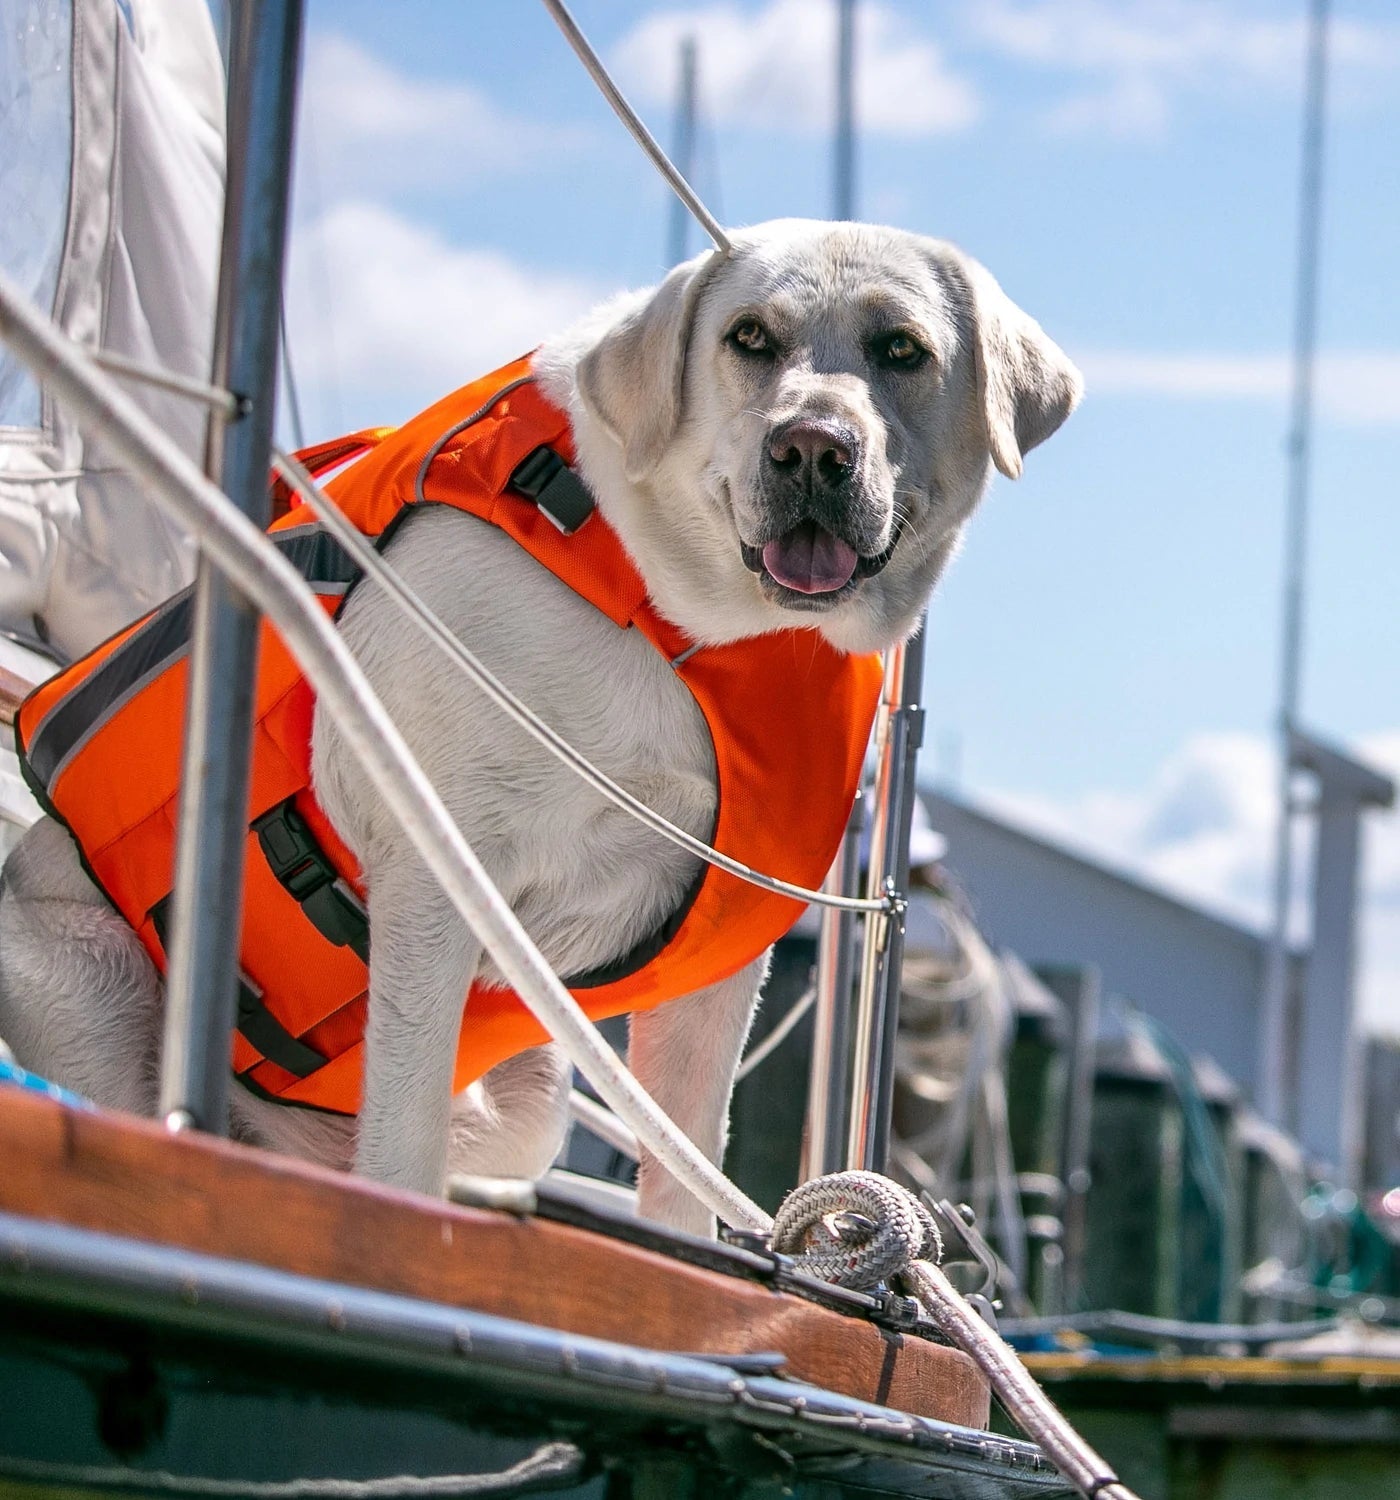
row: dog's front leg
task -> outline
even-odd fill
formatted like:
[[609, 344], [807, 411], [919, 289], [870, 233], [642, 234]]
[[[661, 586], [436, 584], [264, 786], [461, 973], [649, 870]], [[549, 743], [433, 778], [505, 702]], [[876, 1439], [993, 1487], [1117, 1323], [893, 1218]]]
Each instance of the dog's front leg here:
[[[713, 1162], [721, 1161], [727, 1137], [730, 1101], [737, 1069], [768, 964], [767, 953], [728, 980], [630, 1017], [629, 1062], [635, 1076], [686, 1134]], [[639, 1167], [639, 1211], [643, 1216], [689, 1232], [714, 1237], [716, 1226], [714, 1215], [691, 1196], [644, 1149]]]
[[412, 859], [375, 871], [368, 902], [372, 934], [364, 1096], [359, 1121], [356, 1169], [369, 1178], [439, 1196], [445, 1185], [454, 1064], [464, 1005], [480, 959], [481, 947], [426, 869]]

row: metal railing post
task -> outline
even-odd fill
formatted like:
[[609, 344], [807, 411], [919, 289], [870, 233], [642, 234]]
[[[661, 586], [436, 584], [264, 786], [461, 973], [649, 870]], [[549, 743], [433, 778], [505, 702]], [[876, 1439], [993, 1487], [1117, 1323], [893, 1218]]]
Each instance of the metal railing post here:
[[[822, 913], [817, 961], [813, 1040], [809, 1071], [808, 1098], [800, 1175], [802, 1181], [840, 1170], [842, 1165], [850, 1055], [850, 1016], [855, 949], [856, 925], [853, 913], [828, 907]], [[860, 847], [865, 818], [865, 798], [859, 792], [852, 806], [851, 819], [823, 888], [835, 894], [852, 895], [858, 888]]]
[[856, 1011], [851, 1109], [846, 1154], [846, 1167], [883, 1172], [887, 1164], [905, 927], [903, 905], [909, 882], [909, 840], [915, 790], [916, 759], [923, 732], [922, 686], [925, 624], [922, 620], [915, 636], [888, 654], [876, 741], [877, 762], [867, 895], [889, 894], [897, 901], [895, 911], [867, 916], [864, 924], [860, 990]]
[[[227, 1129], [228, 1055], [237, 997], [253, 686], [258, 630], [257, 610], [201, 556], [195, 587], [194, 634], [191, 644], [159, 1112], [172, 1128], [196, 1127], [221, 1133]], [[265, 524], [268, 514], [268, 468], [274, 422], [280, 305], [302, 17], [302, 0], [243, 0], [237, 8], [230, 60], [228, 162], [212, 381], [241, 397], [240, 419], [226, 427], [217, 417], [211, 423], [206, 469], [249, 518]]]

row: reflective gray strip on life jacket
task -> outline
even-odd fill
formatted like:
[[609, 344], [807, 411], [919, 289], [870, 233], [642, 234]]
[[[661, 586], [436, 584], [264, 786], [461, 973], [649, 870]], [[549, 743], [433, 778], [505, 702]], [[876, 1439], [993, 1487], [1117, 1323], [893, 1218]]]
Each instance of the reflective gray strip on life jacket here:
[[[193, 585], [163, 604], [95, 669], [49, 711], [20, 750], [31, 783], [50, 791], [69, 761], [104, 723], [149, 683], [188, 653], [194, 604]], [[337, 541], [318, 524], [314, 523], [271, 534], [271, 540], [319, 594], [344, 593], [359, 578], [359, 569]]]
[[[575, 471], [547, 445], [540, 445], [531, 451], [513, 470], [507, 485], [535, 503], [542, 513], [563, 535], [572, 535], [590, 518], [596, 508], [595, 500]], [[482, 419], [504, 398], [520, 387], [536, 382], [534, 375], [523, 375], [496, 390], [470, 415], [452, 425], [429, 446], [417, 470], [414, 485], [414, 505], [429, 505], [424, 485], [433, 464], [452, 439]]]

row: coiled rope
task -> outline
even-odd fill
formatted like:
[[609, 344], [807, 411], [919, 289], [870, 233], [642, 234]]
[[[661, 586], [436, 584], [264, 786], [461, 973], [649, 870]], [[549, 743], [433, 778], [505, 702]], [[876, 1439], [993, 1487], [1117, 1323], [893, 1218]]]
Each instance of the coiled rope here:
[[911, 1193], [881, 1175], [858, 1169], [811, 1179], [795, 1188], [782, 1202], [775, 1217], [771, 1243], [774, 1251], [794, 1257], [803, 1272], [833, 1284], [857, 1290], [869, 1290], [901, 1273], [915, 1260], [942, 1260], [942, 1237], [929, 1209]]
[[[146, 478], [155, 499], [196, 531], [210, 556], [280, 628], [308, 674], [329, 701], [355, 752], [462, 916], [482, 937], [515, 988], [673, 1175], [730, 1224], [774, 1232], [772, 1244], [815, 1277], [855, 1289], [897, 1280], [911, 1290], [934, 1325], [973, 1359], [1022, 1430], [1037, 1443], [1088, 1500], [1138, 1500], [1068, 1423], [1002, 1340], [984, 1324], [938, 1266], [943, 1247], [935, 1220], [912, 1194], [874, 1173], [854, 1172], [815, 1179], [790, 1194], [775, 1223], [696, 1150], [617, 1061], [530, 942], [453, 823], [349, 654], [293, 572], [263, 537], [123, 395], [102, 381], [79, 352], [0, 275], [0, 333], [29, 369], [70, 401], [84, 430], [99, 426], [129, 467]], [[515, 1475], [430, 1478], [417, 1493], [467, 1492], [461, 1486]], [[859, 910], [886, 905], [803, 892], [812, 900]], [[358, 1486], [338, 1492], [363, 1497], [391, 1491]], [[557, 19], [568, 14], [557, 0], [545, 0]], [[185, 394], [206, 400], [221, 393], [186, 389]], [[716, 864], [715, 850], [694, 850]], [[740, 877], [765, 883], [747, 870]], [[304, 472], [290, 476], [311, 485]], [[410, 1475], [395, 1484], [414, 1486]]]
[[1001, 1337], [981, 1319], [940, 1267], [944, 1244], [932, 1214], [912, 1193], [886, 1178], [863, 1170], [816, 1178], [795, 1188], [780, 1206], [774, 1222], [772, 1249], [792, 1257], [798, 1270], [840, 1286], [868, 1291], [892, 1281], [917, 1299], [930, 1321], [958, 1348], [969, 1355], [987, 1377], [994, 1393], [1027, 1437], [1039, 1445], [1068, 1481], [1088, 1500], [1138, 1500], [1103, 1458], [1077, 1433]]

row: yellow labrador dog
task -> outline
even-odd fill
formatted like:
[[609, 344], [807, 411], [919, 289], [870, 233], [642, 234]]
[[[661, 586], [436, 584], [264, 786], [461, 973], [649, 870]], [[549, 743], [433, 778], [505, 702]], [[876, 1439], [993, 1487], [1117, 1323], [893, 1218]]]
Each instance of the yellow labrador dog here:
[[[874, 652], [909, 633], [995, 468], [1016, 478], [1024, 454], [1058, 429], [1081, 393], [1074, 366], [980, 266], [946, 243], [875, 226], [782, 220], [735, 234], [733, 256], [704, 255], [675, 269], [658, 288], [611, 303], [534, 358], [543, 390], [571, 416], [581, 475], [639, 567], [657, 608], [701, 643], [718, 643], [803, 624], [846, 652]], [[320, 802], [367, 873], [373, 941], [364, 1111], [358, 1122], [271, 1105], [235, 1088], [234, 1127], [240, 1138], [346, 1165], [385, 1181], [437, 1193], [448, 1170], [537, 1176], [552, 1162], [566, 1134], [568, 1070], [551, 1046], [521, 1054], [454, 1099], [449, 1081], [463, 994], [493, 972], [478, 943], [440, 894], [325, 717], [316, 720], [312, 768]], [[340, 626], [487, 867], [556, 971], [576, 974], [616, 959], [673, 913], [694, 876], [694, 861], [599, 798], [488, 706], [367, 586], [351, 596]], [[387, 555], [408, 583], [497, 674], [583, 753], [674, 821], [701, 837], [711, 828], [716, 796], [710, 741], [696, 703], [654, 649], [634, 631], [619, 631], [501, 532], [449, 507], [427, 507], [396, 532]], [[24, 1064], [113, 1107], [151, 1111], [158, 1036], [159, 981], [135, 937], [86, 878], [64, 829], [40, 822], [8, 861], [0, 907], [0, 1029]], [[639, 1079], [707, 1153], [720, 1156], [733, 1077], [765, 968], [760, 960], [721, 985], [633, 1017], [630, 1058]], [[710, 1230], [710, 1218], [645, 1160], [640, 1175], [641, 1212], [685, 1229]]]

